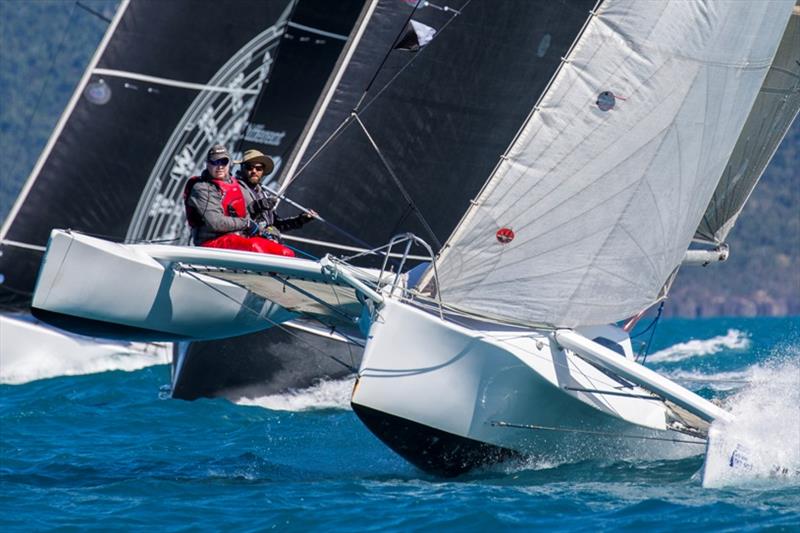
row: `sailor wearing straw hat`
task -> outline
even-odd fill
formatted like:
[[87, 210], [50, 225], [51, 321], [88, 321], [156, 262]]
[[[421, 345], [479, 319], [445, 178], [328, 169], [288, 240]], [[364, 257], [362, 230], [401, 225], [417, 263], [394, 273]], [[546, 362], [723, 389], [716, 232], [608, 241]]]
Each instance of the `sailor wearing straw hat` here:
[[299, 228], [317, 217], [317, 213], [311, 209], [297, 216], [288, 218], [280, 218], [275, 215], [276, 198], [268, 193], [262, 186], [262, 179], [274, 170], [275, 166], [273, 160], [258, 150], [252, 149], [244, 152], [242, 159], [238, 162], [241, 166], [237, 174], [238, 180], [247, 187], [254, 198], [253, 202], [249, 204], [248, 209], [251, 217], [269, 228], [274, 228], [273, 234], [276, 239], [280, 239], [280, 232]]

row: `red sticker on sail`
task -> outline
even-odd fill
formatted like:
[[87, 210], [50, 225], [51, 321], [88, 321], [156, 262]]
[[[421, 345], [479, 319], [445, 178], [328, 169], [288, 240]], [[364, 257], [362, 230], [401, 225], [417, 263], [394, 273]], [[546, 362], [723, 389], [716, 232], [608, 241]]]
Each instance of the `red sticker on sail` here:
[[499, 229], [496, 233], [496, 239], [502, 244], [506, 244], [512, 241], [515, 237], [515, 233], [509, 228], [504, 228]]

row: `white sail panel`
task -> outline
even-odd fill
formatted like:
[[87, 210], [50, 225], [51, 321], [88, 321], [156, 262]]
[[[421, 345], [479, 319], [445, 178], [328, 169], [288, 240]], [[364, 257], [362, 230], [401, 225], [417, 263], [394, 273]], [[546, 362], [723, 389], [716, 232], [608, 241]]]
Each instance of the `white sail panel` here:
[[710, 203], [695, 234], [696, 239], [714, 243], [724, 243], [745, 204], [800, 109], [800, 0], [798, 0], [768, 74], [733, 151]]
[[438, 263], [441, 296], [447, 303], [476, 312], [527, 322], [543, 322], [566, 327], [610, 322], [626, 318], [657, 300], [668, 276], [677, 268], [706, 208], [771, 63], [795, 0], [752, 2], [723, 1], [689, 2], [655, 2], [644, 0], [607, 0], [590, 20], [551, 85], [452, 237]]

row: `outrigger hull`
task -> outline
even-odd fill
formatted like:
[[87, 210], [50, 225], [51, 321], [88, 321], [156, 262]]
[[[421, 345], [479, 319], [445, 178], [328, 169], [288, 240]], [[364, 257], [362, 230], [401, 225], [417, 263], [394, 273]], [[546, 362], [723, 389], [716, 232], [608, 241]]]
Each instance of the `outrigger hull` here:
[[[553, 332], [484, 326], [476, 330], [477, 324], [460, 325], [408, 304], [388, 298], [374, 320], [351, 402], [355, 413], [383, 442], [420, 469], [439, 475], [458, 475], [478, 466], [523, 456], [552, 461], [572, 461], [593, 458], [622, 458], [642, 455], [672, 457], [703, 453], [702, 440], [673, 430], [674, 412], [657, 396], [624, 380], [619, 380], [555, 343]], [[619, 346], [619, 359], [631, 353], [627, 335], [616, 327], [589, 328], [583, 333], [602, 338], [606, 344]]]
[[32, 312], [41, 320], [79, 334], [130, 340], [157, 341], [194, 340], [230, 337], [264, 329], [298, 316], [238, 285], [219, 278], [173, 267], [179, 264], [168, 259], [172, 253], [177, 258], [192, 252], [212, 258], [219, 256], [245, 257], [257, 254], [189, 248], [177, 246], [129, 245], [115, 243], [68, 231], [53, 230], [41, 267], [32, 304]]

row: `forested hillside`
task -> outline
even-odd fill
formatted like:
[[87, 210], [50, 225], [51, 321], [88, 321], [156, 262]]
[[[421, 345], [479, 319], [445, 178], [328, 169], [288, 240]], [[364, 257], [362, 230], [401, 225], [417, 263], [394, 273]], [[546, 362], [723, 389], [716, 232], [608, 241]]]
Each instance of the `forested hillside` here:
[[728, 261], [705, 267], [685, 267], [680, 274], [664, 310], [669, 314], [691, 317], [729, 315], [800, 315], [800, 120], [796, 119], [755, 191], [752, 195], [729, 238], [731, 255]]
[[[80, 7], [71, 0], [0, 0], [0, 154], [4, 155], [0, 169], [0, 220], [4, 219], [45, 144], [103, 34], [116, 4], [113, 0], [84, 0], [80, 2], [96, 14]], [[703, 268], [693, 267], [684, 268], [677, 280], [665, 309], [666, 314], [691, 317], [725, 315], [800, 315], [800, 124], [796, 121], [750, 200], [729, 239], [731, 257], [727, 262]], [[62, 196], [67, 191], [55, 190], [52, 194]], [[188, 18], [189, 26], [175, 31], [192, 31]]]

